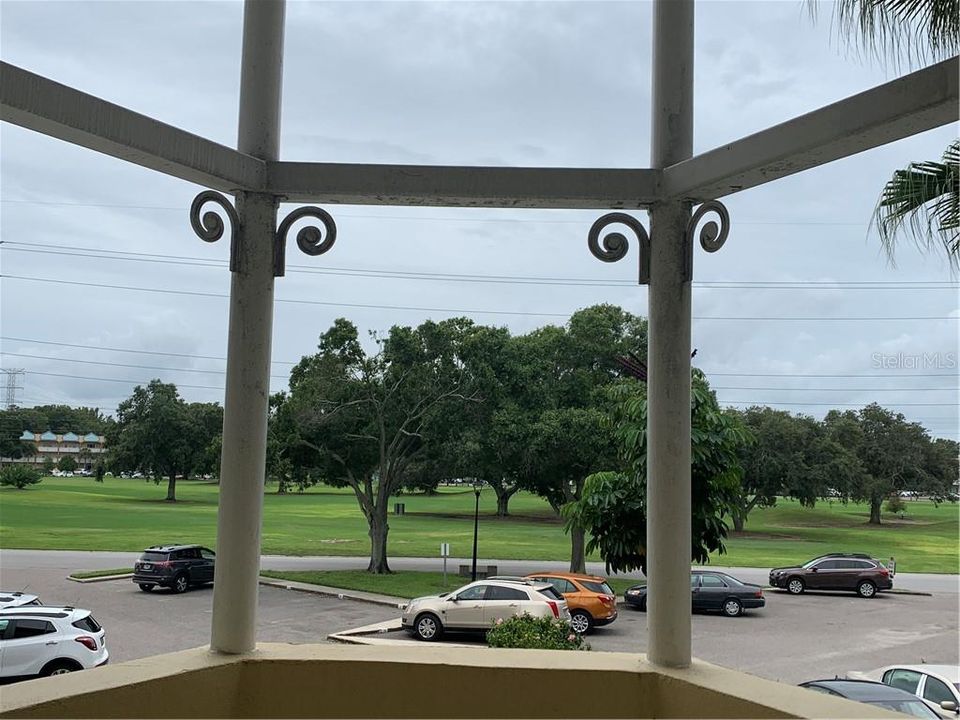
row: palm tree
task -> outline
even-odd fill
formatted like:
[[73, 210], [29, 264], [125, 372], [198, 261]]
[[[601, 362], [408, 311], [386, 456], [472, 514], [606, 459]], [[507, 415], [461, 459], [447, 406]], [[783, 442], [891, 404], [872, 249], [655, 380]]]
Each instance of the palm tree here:
[[[896, 171], [883, 190], [874, 213], [873, 220], [889, 259], [893, 261], [896, 242], [905, 233], [911, 235], [921, 249], [934, 251], [941, 242], [953, 268], [960, 266], [960, 140], [949, 145], [940, 161], [911, 162], [905, 169]], [[888, 59], [897, 64], [904, 59], [909, 63], [945, 59], [957, 54], [960, 47], [960, 0], [836, 0], [834, 7], [835, 26], [839, 34], [860, 47], [868, 49], [881, 59]], [[807, 0], [812, 14], [817, 10], [815, 0]]]
[[947, 148], [941, 162], [913, 162], [905, 169], [895, 171], [892, 179], [886, 183], [875, 211], [874, 221], [887, 254], [892, 262], [896, 241], [902, 230], [906, 230], [924, 250], [935, 250], [939, 241], [943, 243], [950, 263], [956, 269], [960, 263], [960, 141], [954, 141]]

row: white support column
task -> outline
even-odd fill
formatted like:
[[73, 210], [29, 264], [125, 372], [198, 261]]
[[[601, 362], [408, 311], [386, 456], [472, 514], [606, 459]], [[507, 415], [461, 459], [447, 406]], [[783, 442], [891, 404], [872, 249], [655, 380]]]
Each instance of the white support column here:
[[[274, 285], [273, 252], [277, 205], [276, 197], [260, 193], [237, 193], [236, 206], [240, 227], [237, 235], [239, 264], [232, 276], [217, 542], [217, 558], [214, 590], [211, 647], [212, 651], [235, 654], [255, 650], [255, 638], [270, 372]], [[244, 13], [238, 151], [270, 162], [278, 159], [280, 105], [285, 7], [285, 0], [245, 0]]]
[[[649, 293], [648, 403], [648, 500], [647, 575], [650, 588], [647, 604], [649, 633], [648, 656], [653, 663], [671, 667], [687, 667], [691, 659], [691, 618], [689, 581], [691, 556], [691, 420], [690, 399], [691, 283], [684, 278], [687, 252], [684, 236], [690, 215], [689, 204], [674, 200], [651, 206], [651, 255]], [[657, 170], [691, 157], [693, 134], [693, 68], [694, 0], [654, 0], [651, 166]]]

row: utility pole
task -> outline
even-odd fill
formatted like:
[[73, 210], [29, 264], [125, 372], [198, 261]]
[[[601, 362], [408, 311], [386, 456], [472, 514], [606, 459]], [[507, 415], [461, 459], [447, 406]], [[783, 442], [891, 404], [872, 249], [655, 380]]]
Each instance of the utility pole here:
[[9, 369], [1, 369], [6, 376], [6, 381], [4, 399], [4, 406], [9, 410], [17, 406], [16, 392], [23, 389], [23, 385], [18, 385], [17, 381], [19, 377], [25, 376], [25, 369], [21, 368], [13, 368]]

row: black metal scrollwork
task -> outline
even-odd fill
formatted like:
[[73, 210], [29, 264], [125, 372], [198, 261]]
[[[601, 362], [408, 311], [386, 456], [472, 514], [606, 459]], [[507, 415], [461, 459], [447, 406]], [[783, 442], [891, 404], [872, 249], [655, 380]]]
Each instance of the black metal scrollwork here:
[[600, 234], [609, 224], [622, 224], [627, 226], [636, 234], [639, 244], [640, 251], [638, 284], [649, 284], [650, 248], [650, 239], [646, 230], [640, 221], [631, 215], [620, 212], [613, 212], [602, 216], [595, 221], [588, 232], [588, 246], [590, 251], [595, 257], [604, 262], [616, 262], [626, 256], [629, 244], [626, 236], [619, 232], [611, 232], [604, 236], [601, 243]]
[[335, 222], [331, 215], [321, 208], [313, 206], [305, 206], [297, 209], [288, 214], [281, 223], [276, 233], [274, 251], [274, 277], [282, 277], [285, 273], [285, 251], [287, 236], [292, 225], [302, 218], [309, 217], [320, 221], [323, 228], [313, 225], [308, 225], [300, 229], [296, 236], [297, 244], [301, 251], [309, 255], [320, 255], [330, 250], [336, 240], [337, 230]]
[[700, 222], [707, 213], [712, 212], [716, 213], [719, 219], [719, 223], [712, 220], [703, 224], [699, 234], [699, 243], [704, 250], [710, 253], [717, 252], [725, 243], [729, 234], [730, 226], [730, 219], [728, 209], [719, 201], [709, 201], [700, 205], [688, 222], [686, 233], [687, 257], [686, 280], [692, 281], [693, 271], [693, 246], [694, 236]]
[[204, 205], [211, 202], [219, 206], [228, 217], [230, 224], [230, 272], [237, 272], [239, 263], [238, 246], [236, 238], [239, 227], [239, 221], [237, 213], [234, 207], [224, 195], [216, 191], [208, 190], [200, 193], [193, 200], [190, 210], [190, 220], [192, 228], [198, 237], [206, 242], [215, 242], [223, 236], [225, 228], [224, 220], [215, 212], [209, 210], [201, 215], [201, 210]]

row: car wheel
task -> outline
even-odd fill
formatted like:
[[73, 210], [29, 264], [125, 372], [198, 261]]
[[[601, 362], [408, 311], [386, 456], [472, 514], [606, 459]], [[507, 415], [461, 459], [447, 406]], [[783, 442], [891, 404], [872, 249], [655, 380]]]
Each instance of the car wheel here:
[[189, 577], [185, 574], [181, 573], [175, 577], [172, 590], [176, 593], [185, 593], [189, 587]]
[[153, 590], [154, 586], [151, 584], [143, 583], [139, 583], [141, 584], [138, 584], [139, 589], [144, 592], [150, 592]]
[[414, 626], [415, 635], [419, 639], [425, 641], [437, 640], [442, 636], [443, 630], [442, 625], [438, 617], [430, 613], [424, 613], [416, 619]]
[[735, 598], [729, 598], [724, 601], [722, 608], [724, 614], [729, 617], [738, 617], [743, 611], [742, 603]]
[[646, 597], [645, 597], [641, 599], [640, 603], [639, 608], [641, 612], [646, 612], [647, 610], [647, 602]]
[[803, 593], [805, 589], [805, 584], [803, 580], [798, 577], [794, 577], [789, 580], [787, 584], [787, 589], [789, 593], [797, 595]]
[[869, 598], [875, 596], [877, 589], [873, 582], [867, 580], [863, 580], [857, 586], [857, 592], [860, 597]]
[[49, 676], [66, 674], [83, 669], [77, 663], [66, 660], [56, 660], [49, 663], [40, 671], [40, 675], [45, 677]]
[[582, 610], [577, 610], [571, 613], [570, 625], [571, 629], [576, 633], [580, 635], [588, 634], [592, 630], [593, 624], [593, 618], [589, 613]]

